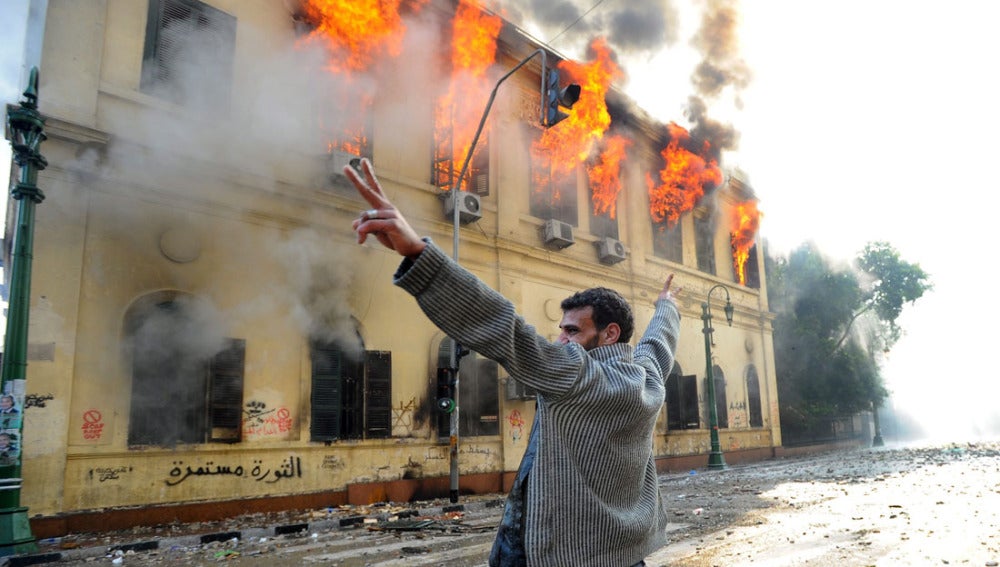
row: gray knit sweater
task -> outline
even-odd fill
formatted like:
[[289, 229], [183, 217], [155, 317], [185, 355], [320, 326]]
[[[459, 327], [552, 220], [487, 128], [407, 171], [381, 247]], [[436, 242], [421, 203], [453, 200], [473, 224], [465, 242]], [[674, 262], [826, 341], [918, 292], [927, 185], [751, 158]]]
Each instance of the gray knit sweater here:
[[659, 491], [651, 444], [654, 425], [665, 398], [665, 379], [673, 363], [679, 328], [679, 314], [672, 302], [659, 300], [649, 326], [637, 345], [620, 344], [598, 347], [588, 352], [576, 344], [552, 344], [515, 313], [513, 304], [445, 255], [431, 241], [416, 261], [404, 260], [393, 282], [414, 296], [425, 313], [443, 331], [463, 345], [501, 364], [511, 377], [539, 391], [536, 427], [540, 428], [538, 453], [528, 483], [525, 528], [525, 545], [529, 567], [622, 567], [634, 565], [665, 543], [664, 529], [667, 522]]

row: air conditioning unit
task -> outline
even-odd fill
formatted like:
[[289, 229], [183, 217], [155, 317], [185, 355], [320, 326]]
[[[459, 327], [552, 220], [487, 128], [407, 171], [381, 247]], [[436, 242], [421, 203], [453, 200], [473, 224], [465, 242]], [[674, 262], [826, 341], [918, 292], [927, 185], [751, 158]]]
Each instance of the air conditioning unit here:
[[509, 376], [506, 380], [506, 400], [527, 400], [534, 399], [538, 393], [535, 390], [511, 378]]
[[551, 219], [544, 222], [542, 229], [542, 237], [543, 241], [547, 246], [558, 249], [563, 249], [575, 243], [574, 239], [572, 225], [555, 219]]
[[347, 152], [335, 149], [328, 154], [327, 167], [328, 174], [334, 179], [343, 179], [343, 167], [349, 165], [356, 168], [360, 167], [360, 156]]
[[599, 259], [603, 264], [613, 265], [626, 259], [627, 255], [627, 251], [623, 243], [616, 239], [608, 237], [604, 237], [595, 242]]
[[[460, 223], [465, 224], [477, 221], [482, 217], [481, 210], [481, 204], [479, 196], [473, 193], [466, 191], [460, 191], [458, 195], [458, 201], [459, 219]], [[444, 211], [446, 218], [453, 219], [455, 202], [450, 190], [443, 194]]]

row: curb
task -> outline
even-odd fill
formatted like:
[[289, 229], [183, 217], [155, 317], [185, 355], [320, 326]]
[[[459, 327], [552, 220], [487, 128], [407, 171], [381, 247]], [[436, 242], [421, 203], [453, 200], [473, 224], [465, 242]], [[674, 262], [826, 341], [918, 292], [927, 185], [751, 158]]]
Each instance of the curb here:
[[[180, 548], [194, 548], [217, 542], [252, 540], [258, 540], [308, 532], [314, 533], [355, 529], [362, 526], [383, 524], [424, 516], [442, 515], [455, 512], [475, 512], [503, 506], [504, 498], [466, 503], [424, 507], [417, 506], [394, 513], [383, 513], [364, 515], [355, 515], [312, 521], [202, 534], [147, 538], [128, 543], [105, 546], [95, 546], [50, 552], [10, 556], [0, 559], [0, 567], [22, 567], [67, 561], [106, 557], [111, 555]], [[61, 538], [54, 538], [45, 542], [56, 543]]]

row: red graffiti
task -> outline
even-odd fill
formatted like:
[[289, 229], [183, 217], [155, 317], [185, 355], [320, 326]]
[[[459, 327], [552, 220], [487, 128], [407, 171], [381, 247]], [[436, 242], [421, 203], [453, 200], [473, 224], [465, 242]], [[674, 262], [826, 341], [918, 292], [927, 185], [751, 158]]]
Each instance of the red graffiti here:
[[81, 427], [84, 439], [91, 440], [100, 439], [104, 426], [103, 417], [100, 411], [95, 409], [91, 409], [83, 413], [83, 423]]
[[292, 427], [292, 420], [290, 411], [286, 408], [282, 407], [272, 413], [274, 414], [269, 413], [255, 416], [244, 420], [244, 425], [243, 429], [245, 437], [280, 435], [291, 431]]

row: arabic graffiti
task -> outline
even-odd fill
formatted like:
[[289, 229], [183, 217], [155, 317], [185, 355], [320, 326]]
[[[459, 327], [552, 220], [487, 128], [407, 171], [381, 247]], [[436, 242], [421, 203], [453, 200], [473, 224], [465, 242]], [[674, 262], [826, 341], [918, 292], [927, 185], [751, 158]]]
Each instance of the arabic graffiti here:
[[263, 468], [262, 461], [254, 459], [252, 467], [248, 470], [241, 465], [234, 466], [218, 464], [210, 461], [196, 467], [189, 465], [184, 465], [183, 461], [175, 461], [168, 474], [169, 478], [164, 481], [167, 486], [177, 486], [191, 477], [218, 476], [229, 476], [250, 479], [260, 482], [275, 483], [287, 478], [302, 478], [301, 457], [290, 456], [275, 469]]
[[112, 480], [119, 480], [121, 474], [133, 472], [132, 466], [122, 465], [112, 467], [98, 467], [89, 470], [87, 474], [89, 480], [93, 480], [96, 476], [99, 482], [104, 482]]
[[24, 401], [24, 407], [26, 408], [37, 407], [42, 408], [46, 407], [46, 401], [55, 399], [53, 394], [26, 394]]
[[281, 435], [290, 432], [292, 428], [292, 420], [290, 412], [287, 408], [268, 409], [266, 403], [258, 401], [250, 401], [245, 404], [243, 427], [244, 437], [257, 437]]
[[83, 420], [81, 427], [84, 439], [91, 440], [100, 439], [104, 426], [103, 417], [100, 411], [95, 409], [91, 409], [84, 412], [82, 416]]

